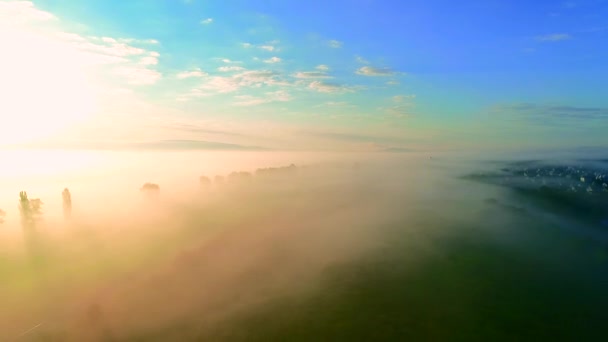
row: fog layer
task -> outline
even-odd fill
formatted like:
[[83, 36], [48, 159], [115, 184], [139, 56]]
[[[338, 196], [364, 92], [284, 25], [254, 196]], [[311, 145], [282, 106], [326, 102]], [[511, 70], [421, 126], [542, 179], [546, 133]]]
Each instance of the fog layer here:
[[[29, 209], [17, 192], [12, 194], [14, 208], [4, 207], [1, 240], [0, 339], [88, 341], [103, 340], [292, 340], [369, 338], [391, 340], [408, 337], [417, 339], [550, 337], [556, 332], [548, 328], [566, 318], [571, 310], [578, 310], [582, 318], [570, 320], [572, 329], [558, 328], [561, 334], [573, 333], [583, 323], [594, 329], [586, 332], [592, 337], [604, 316], [597, 308], [605, 299], [597, 287], [577, 284], [606, 278], [595, 272], [606, 266], [606, 247], [599, 215], [595, 223], [570, 214], [570, 225], [556, 224], [552, 213], [526, 194], [527, 202], [508, 184], [493, 185], [470, 176], [487, 169], [499, 169], [503, 166], [449, 155], [391, 154], [326, 156], [300, 155], [225, 155], [225, 166], [207, 167], [204, 162], [218, 162], [218, 158], [191, 153], [178, 156], [153, 156], [163, 175], [148, 164], [89, 183], [87, 174], [101, 173], [99, 169], [82, 170], [71, 186], [60, 174], [43, 189], [57, 188], [54, 195], [28, 190], [26, 178], [20, 180], [30, 199], [40, 196], [41, 203], [36, 217], [19, 216], [18, 204]], [[533, 312], [539, 319], [532, 324], [524, 312]], [[562, 301], [567, 293], [572, 300]]]

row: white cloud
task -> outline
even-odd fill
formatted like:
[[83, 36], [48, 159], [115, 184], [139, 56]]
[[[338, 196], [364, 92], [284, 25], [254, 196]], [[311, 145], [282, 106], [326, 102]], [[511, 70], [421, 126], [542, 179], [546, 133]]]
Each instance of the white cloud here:
[[126, 78], [129, 84], [138, 85], [150, 85], [156, 83], [162, 76], [158, 71], [150, 69], [143, 67], [128, 66], [124, 67], [120, 67], [116, 69], [115, 73], [122, 76]]
[[268, 59], [264, 60], [265, 63], [272, 64], [278, 63], [282, 61], [281, 58], [274, 56], [276, 57], [272, 57]]
[[551, 42], [555, 42], [559, 41], [568, 40], [572, 38], [573, 37], [569, 34], [561, 33], [554, 33], [556, 34], [551, 34], [538, 36], [537, 35], [536, 40], [540, 41]]
[[270, 52], [278, 51], [278, 49], [276, 46], [279, 42], [278, 40], [274, 40], [264, 44], [256, 45], [246, 42], [240, 44], [244, 48], [253, 48], [253, 47]]
[[249, 95], [245, 95], [235, 96], [237, 100], [234, 104], [238, 106], [254, 106], [266, 103], [275, 102], [286, 102], [291, 100], [292, 98], [290, 94], [283, 90], [280, 90], [272, 92], [266, 92], [264, 97], [258, 97]]
[[229, 93], [238, 90], [241, 86], [238, 79], [234, 78], [216, 76], [211, 78], [208, 82], [200, 86], [200, 89], [218, 93]]
[[315, 71], [311, 71], [309, 72], [298, 72], [293, 75], [296, 78], [304, 79], [313, 78], [330, 78], [332, 77], [323, 72]]
[[321, 71], [328, 71], [330, 69], [329, 66], [322, 64], [317, 66], [314, 68]]
[[[162, 75], [154, 68], [158, 63], [159, 53], [133, 44], [158, 44], [157, 40], [149, 39], [145, 40], [125, 37], [97, 36], [86, 36], [67, 31], [62, 28], [62, 23], [55, 15], [39, 9], [30, 1], [0, 1], [0, 24], [3, 28], [0, 32], [4, 31], [15, 39], [20, 36], [29, 41], [21, 41], [18, 45], [33, 44], [37, 46], [36, 50], [47, 49], [53, 55], [63, 55], [51, 63], [59, 63], [72, 70], [82, 67], [87, 67], [80, 72], [88, 74], [99, 83], [114, 82], [124, 82], [135, 85], [151, 84], [161, 79]], [[115, 84], [108, 87], [121, 87], [125, 85]], [[5, 47], [12, 42], [3, 40]], [[35, 25], [20, 26], [27, 23], [37, 23]], [[108, 75], [119, 76], [119, 78], [107, 77]]]
[[214, 19], [213, 21], [213, 18], [207, 18], [203, 20], [202, 19], [201, 24], [207, 25], [213, 23]]
[[249, 95], [238, 95], [240, 96], [235, 96], [236, 101], [233, 105], [240, 106], [253, 106], [262, 104], [267, 102], [266, 99]]
[[25, 23], [35, 21], [46, 21], [57, 20], [57, 17], [51, 13], [39, 9], [30, 1], [0, 1], [0, 24], [8, 24]]
[[407, 100], [412, 100], [416, 98], [416, 95], [414, 94], [410, 94], [408, 95], [397, 95], [392, 97], [393, 102], [400, 103], [404, 102]]
[[355, 58], [358, 63], [365, 64], [369, 64], [369, 61], [360, 56], [357, 55]]
[[343, 42], [336, 40], [329, 40], [327, 43], [329, 47], [334, 48], [341, 48], [343, 46]]
[[268, 52], [272, 52], [277, 51], [279, 50], [276, 45], [279, 44], [279, 40], [272, 40], [274, 41], [270, 41], [263, 44], [257, 45], [247, 42], [241, 43], [242, 48], [255, 48], [267, 51]]
[[403, 118], [412, 116], [411, 111], [411, 107], [404, 105], [395, 105], [397, 106], [390, 107], [385, 110], [392, 116], [398, 118]]
[[258, 71], [246, 71], [240, 74], [235, 75], [234, 78], [239, 80], [240, 85], [245, 86], [252, 86], [271, 85], [276, 84], [276, 78], [278, 74], [274, 72], [266, 70], [260, 70]]
[[104, 42], [109, 43], [113, 43], [111, 44], [117, 43], [117, 40], [113, 38], [109, 37], [101, 37], [101, 40]]
[[399, 85], [400, 83], [401, 82], [394, 80], [393, 80], [386, 82], [387, 85], [396, 86], [394, 85]]
[[323, 81], [314, 81], [309, 84], [308, 88], [315, 91], [323, 93], [338, 93], [353, 92], [355, 89], [351, 87], [336, 84], [321, 82]]
[[378, 68], [367, 66], [366, 66], [359, 68], [356, 72], [357, 74], [367, 76], [391, 76], [395, 74], [396, 73], [392, 70], [387, 68]]
[[267, 51], [271, 52], [275, 50], [275, 47], [271, 45], [263, 45], [259, 46], [259, 48]]
[[218, 71], [223, 72], [241, 71], [245, 69], [244, 68], [239, 66], [223, 66], [218, 68]]
[[260, 88], [263, 86], [285, 86], [289, 84], [278, 79], [278, 74], [274, 72], [266, 70], [250, 70], [228, 76], [216, 76], [208, 78], [203, 84], [196, 88], [211, 93], [227, 93], [234, 92], [242, 88]]
[[158, 63], [158, 58], [151, 56], [147, 56], [149, 57], [144, 57], [140, 59], [140, 64], [145, 65], [157, 65]]
[[348, 103], [349, 102], [341, 101], [328, 101], [323, 104], [323, 106], [332, 107], [354, 107], [353, 105]]
[[176, 76], [178, 79], [197, 78], [204, 77], [209, 75], [198, 68], [192, 70], [188, 71], [184, 71], [177, 74]]
[[234, 61], [226, 58], [222, 58], [221, 60], [223, 63], [230, 64], [239, 64], [243, 62], [238, 61]]

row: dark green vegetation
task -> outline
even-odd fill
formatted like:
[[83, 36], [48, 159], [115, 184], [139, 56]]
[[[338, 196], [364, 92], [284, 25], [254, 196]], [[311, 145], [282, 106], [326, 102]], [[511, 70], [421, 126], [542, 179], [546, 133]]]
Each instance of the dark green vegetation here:
[[[512, 217], [504, 221], [504, 213], [496, 212], [497, 208], [485, 208], [483, 215], [487, 221], [473, 223], [464, 221], [460, 227], [449, 221], [431, 220], [442, 229], [458, 229], [459, 235], [446, 237], [421, 236], [419, 232], [407, 233], [397, 222], [390, 228], [391, 234], [382, 247], [357, 260], [326, 268], [322, 273], [322, 290], [307, 296], [286, 296], [274, 298], [252, 310], [242, 312], [219, 324], [211, 327], [198, 325], [196, 320], [185, 320], [174, 326], [139, 336], [139, 340], [236, 340], [259, 341], [390, 341], [401, 340], [432, 341], [600, 340], [607, 334], [608, 280], [608, 246], [566, 235], [555, 226], [544, 224], [529, 217]], [[425, 212], [420, 217], [432, 218], [433, 212]], [[432, 229], [428, 220], [420, 223]]]

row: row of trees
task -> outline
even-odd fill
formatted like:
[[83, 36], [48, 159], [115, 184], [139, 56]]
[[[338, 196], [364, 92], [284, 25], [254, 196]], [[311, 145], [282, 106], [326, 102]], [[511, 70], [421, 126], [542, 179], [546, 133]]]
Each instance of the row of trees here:
[[[19, 195], [19, 208], [21, 216], [23, 222], [30, 224], [41, 218], [42, 214], [42, 205], [44, 204], [39, 198], [33, 199], [28, 198], [27, 192], [21, 191]], [[231, 183], [240, 183], [249, 182], [253, 179], [254, 174], [244, 171], [236, 171], [229, 174], [226, 178], [220, 175], [216, 175], [213, 180], [206, 176], [200, 176], [199, 181], [200, 185], [204, 187], [210, 187], [213, 182], [218, 185], [224, 184], [226, 179]], [[265, 178], [277, 176], [289, 176], [295, 174], [297, 168], [293, 163], [292, 165], [281, 167], [260, 168], [255, 171], [255, 176], [261, 178]], [[71, 194], [68, 188], [65, 188], [62, 193], [63, 207], [64, 218], [69, 219], [72, 213], [72, 201]], [[158, 197], [160, 193], [160, 188], [158, 184], [152, 183], [145, 183], [139, 190], [148, 197]], [[4, 223], [6, 212], [0, 209], [0, 224]]]
[[[297, 171], [297, 167], [293, 164], [282, 167], [258, 168], [254, 174], [244, 171], [237, 171], [230, 173], [227, 177], [228, 182], [233, 183], [239, 183], [250, 182], [254, 177], [265, 178], [283, 176], [293, 176]], [[213, 182], [212, 182], [211, 178], [203, 175], [199, 179], [199, 184], [204, 187], [210, 187], [214, 181], [214, 183], [218, 185], [224, 184], [225, 180], [225, 177], [220, 175], [216, 175]]]
[[[44, 203], [38, 198], [30, 199], [26, 191], [21, 191], [19, 194], [19, 204], [18, 206], [23, 224], [29, 225], [33, 224], [42, 217], [42, 207]], [[64, 217], [67, 219], [71, 217], [72, 203], [70, 189], [65, 188], [62, 193]], [[0, 224], [4, 223], [4, 220], [6, 216], [6, 212], [0, 209]]]

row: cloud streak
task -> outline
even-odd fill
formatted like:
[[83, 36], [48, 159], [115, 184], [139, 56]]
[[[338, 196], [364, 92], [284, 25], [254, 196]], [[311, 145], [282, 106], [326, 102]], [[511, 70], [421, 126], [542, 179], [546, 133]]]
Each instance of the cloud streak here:
[[188, 71], [184, 71], [177, 74], [176, 77], [179, 79], [198, 78], [204, 77], [208, 75], [206, 72], [204, 72], [198, 68]]
[[553, 33], [555, 34], [551, 34], [536, 36], [535, 39], [542, 42], [556, 42], [573, 39], [571, 38], [573, 37], [569, 34], [563, 33]]
[[572, 126], [574, 121], [579, 126], [583, 123], [590, 123], [605, 122], [608, 118], [608, 108], [598, 107], [589, 107], [565, 105], [548, 105], [529, 103], [512, 104], [498, 105], [492, 108], [491, 112], [497, 115], [501, 115], [507, 119], [522, 120], [539, 124], [545, 126], [549, 125], [554, 126]]
[[332, 77], [323, 72], [315, 71], [309, 71], [307, 72], [298, 72], [293, 75], [296, 78], [302, 79], [321, 78], [330, 78]]
[[368, 66], [364, 66], [356, 70], [356, 74], [366, 76], [392, 76], [396, 74], [396, 72], [388, 68], [377, 68]]
[[348, 93], [355, 92], [356, 88], [352, 87], [338, 84], [322, 82], [323, 81], [314, 81], [309, 84], [308, 88], [314, 91], [322, 93], [333, 94]]
[[336, 40], [329, 40], [327, 43], [327, 44], [330, 48], [334, 48], [337, 49], [342, 47], [343, 46], [343, 42]]

